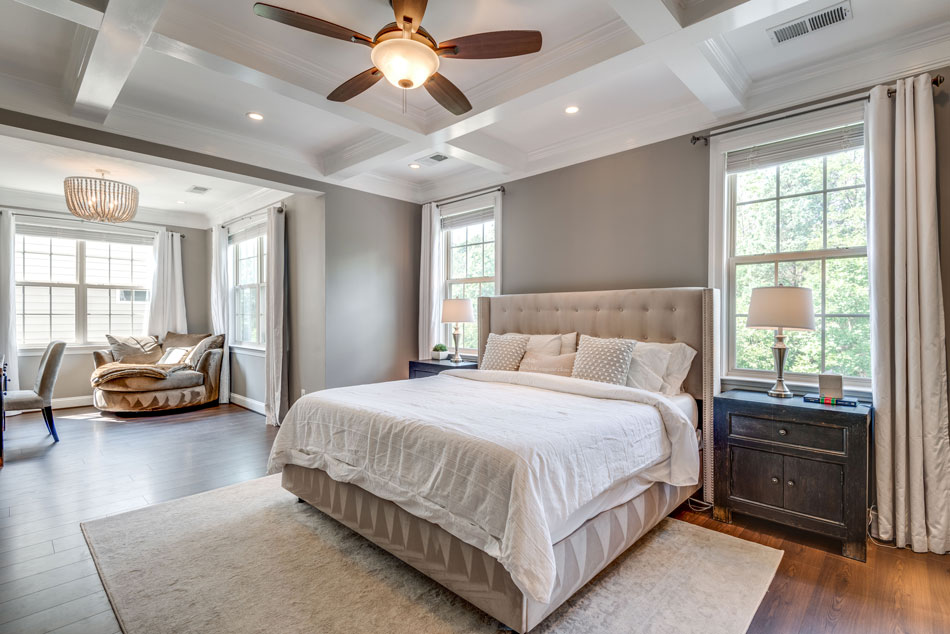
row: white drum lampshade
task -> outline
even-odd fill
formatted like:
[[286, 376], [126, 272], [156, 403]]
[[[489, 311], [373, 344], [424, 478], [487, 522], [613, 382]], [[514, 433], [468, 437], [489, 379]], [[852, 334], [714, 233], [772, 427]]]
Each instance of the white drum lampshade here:
[[469, 323], [474, 322], [474, 315], [472, 301], [469, 299], [444, 299], [442, 307], [442, 323]]
[[776, 371], [776, 382], [768, 394], [774, 397], [789, 398], [794, 395], [784, 384], [784, 365], [787, 352], [784, 330], [815, 330], [813, 297], [811, 288], [777, 286], [753, 288], [751, 295], [746, 324], [749, 328], [776, 330], [773, 352]]

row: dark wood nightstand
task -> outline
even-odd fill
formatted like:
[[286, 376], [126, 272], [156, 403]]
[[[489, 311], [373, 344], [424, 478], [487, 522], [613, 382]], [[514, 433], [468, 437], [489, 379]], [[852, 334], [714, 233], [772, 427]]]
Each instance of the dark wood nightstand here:
[[862, 561], [866, 560], [866, 544], [868, 473], [868, 438], [872, 407], [861, 403], [856, 407], [828, 406], [804, 402], [801, 396], [788, 399], [770, 397], [766, 393], [734, 390], [715, 397], [714, 414], [715, 466], [714, 497], [714, 518], [729, 523], [734, 511], [841, 539], [843, 556]]
[[409, 379], [422, 378], [436, 375], [446, 370], [453, 369], [477, 369], [477, 362], [473, 361], [464, 361], [457, 363], [451, 361], [447, 359], [443, 360], [411, 360], [409, 363]]

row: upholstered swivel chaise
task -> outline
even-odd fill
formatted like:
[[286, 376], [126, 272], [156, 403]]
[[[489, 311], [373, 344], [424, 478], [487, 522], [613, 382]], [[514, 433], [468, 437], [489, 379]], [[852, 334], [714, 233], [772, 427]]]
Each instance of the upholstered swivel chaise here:
[[[144, 376], [121, 378], [99, 384], [93, 391], [94, 406], [101, 411], [125, 414], [171, 410], [206, 404], [218, 400], [223, 348], [219, 346], [203, 352], [192, 369], [183, 369], [172, 372], [165, 378], [155, 378]], [[93, 352], [96, 368], [116, 361], [112, 350], [99, 350]]]

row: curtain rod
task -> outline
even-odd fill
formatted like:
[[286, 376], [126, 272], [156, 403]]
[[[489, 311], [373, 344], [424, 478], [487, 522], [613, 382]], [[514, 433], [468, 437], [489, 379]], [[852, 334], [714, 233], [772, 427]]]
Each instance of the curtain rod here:
[[[252, 218], [258, 215], [266, 214], [267, 208], [263, 208], [243, 215], [225, 222], [221, 223], [220, 227], [223, 229], [231, 226], [244, 220]], [[284, 213], [285, 209], [282, 202], [277, 209], [278, 213]]]
[[[112, 227], [117, 227], [121, 225], [98, 223], [91, 221], [67, 216], [63, 217], [55, 212], [45, 212], [38, 210], [13, 206], [5, 206], [5, 208], [11, 210], [14, 216], [21, 216], [46, 220], [73, 222], [85, 225]], [[132, 231], [154, 235], [158, 231], [137, 227], [131, 227], [125, 226], [125, 230]], [[186, 237], [182, 234], [182, 240]], [[25, 211], [15, 211], [21, 209]]]
[[497, 191], [504, 194], [505, 190], [504, 186], [500, 186], [482, 190], [477, 190], [459, 195], [459, 197], [452, 197], [435, 201], [431, 201], [435, 204], [444, 204], [458, 202], [466, 200]]
[[[761, 121], [754, 122], [737, 127], [710, 133], [706, 135], [692, 135], [689, 142], [694, 145], [698, 142], [703, 141], [706, 146], [710, 138], [728, 133], [742, 130], [821, 111], [845, 105], [870, 100], [870, 93], [864, 96], [848, 100], [823, 105], [807, 110], [792, 113]], [[932, 84], [935, 88], [939, 86], [944, 82], [944, 78], [941, 74], [932, 78]], [[887, 96], [892, 98], [896, 93], [896, 89], [890, 87], [887, 91]]]

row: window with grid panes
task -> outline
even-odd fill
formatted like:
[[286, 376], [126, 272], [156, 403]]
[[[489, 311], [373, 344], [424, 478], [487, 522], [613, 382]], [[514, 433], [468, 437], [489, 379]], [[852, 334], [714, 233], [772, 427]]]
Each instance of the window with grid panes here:
[[263, 346], [265, 342], [265, 310], [267, 241], [265, 236], [252, 231], [252, 235], [243, 237], [239, 234], [232, 240], [229, 249], [232, 269], [230, 277], [232, 281], [232, 312], [233, 320], [232, 329], [234, 345], [244, 345]]
[[751, 291], [756, 286], [803, 286], [812, 288], [816, 315], [815, 332], [787, 332], [789, 351], [785, 366], [787, 378], [824, 372], [839, 373], [860, 382], [870, 378], [870, 319], [866, 216], [865, 158], [863, 146], [848, 148], [744, 171], [731, 170], [727, 177], [731, 239], [729, 259], [729, 288], [733, 289], [731, 300], [731, 332], [730, 369], [735, 375], [774, 371], [771, 331], [749, 329], [745, 325]]
[[[495, 222], [489, 214], [487, 218], [482, 214], [473, 214], [474, 223], [445, 229], [443, 236], [446, 247], [446, 298], [471, 298], [476, 322], [461, 325], [460, 352], [475, 355], [478, 345], [477, 315], [478, 305], [478, 297], [495, 295], [497, 290]], [[453, 325], [446, 328], [445, 342], [451, 350]]]
[[106, 334], [142, 334], [148, 310], [153, 262], [153, 247], [148, 244], [132, 244], [30, 234], [27, 227], [24, 233], [18, 233], [15, 238], [17, 344], [24, 348], [45, 346], [52, 340], [62, 340], [73, 344], [104, 343]]

